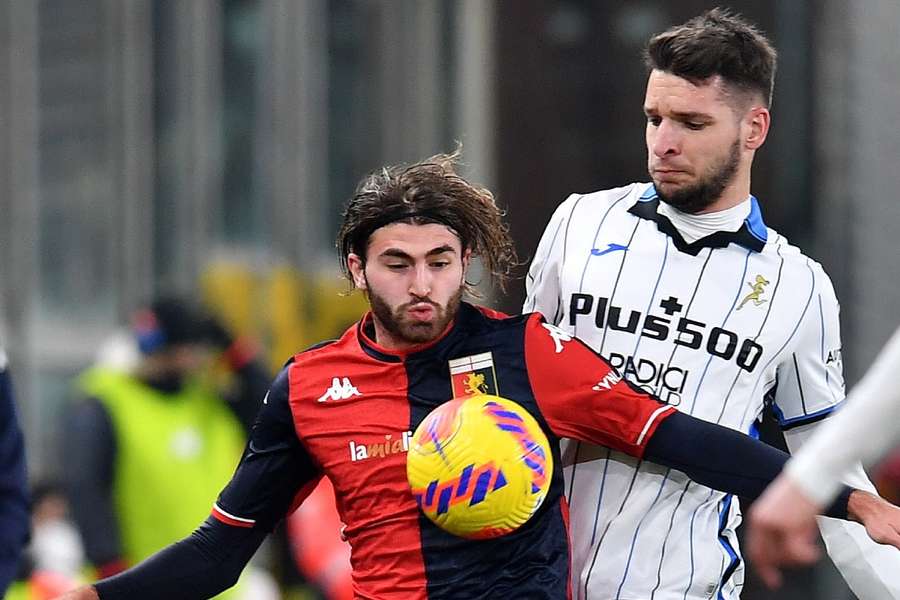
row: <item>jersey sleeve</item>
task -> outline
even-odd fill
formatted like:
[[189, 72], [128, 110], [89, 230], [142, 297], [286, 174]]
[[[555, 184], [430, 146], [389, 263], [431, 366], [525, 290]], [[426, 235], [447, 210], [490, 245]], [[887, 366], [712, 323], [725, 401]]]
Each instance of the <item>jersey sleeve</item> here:
[[0, 595], [13, 578], [18, 565], [20, 554], [28, 538], [29, 526], [29, 502], [28, 498], [23, 435], [19, 428], [9, 375], [6, 370], [7, 362], [5, 352], [0, 347]]
[[525, 355], [530, 384], [540, 411], [556, 436], [571, 438], [612, 448], [636, 457], [642, 457], [647, 443], [657, 427], [674, 409], [635, 387], [621, 376], [611, 365], [582, 342], [544, 320], [540, 314], [533, 314], [527, 321], [525, 335]]
[[278, 375], [267, 393], [252, 429], [249, 441], [233, 478], [219, 496], [212, 510], [212, 517], [234, 527], [261, 528], [269, 531], [310, 493], [322, 475], [319, 469], [296, 435], [288, 398], [289, 394], [288, 365]]
[[830, 280], [818, 264], [813, 263], [814, 291], [797, 331], [798, 341], [793, 351], [777, 368], [777, 385], [774, 398], [773, 409], [783, 429], [788, 429], [820, 420], [828, 415], [842, 402], [845, 393], [841, 355], [841, 342], [839, 322], [839, 305]]
[[522, 313], [541, 312], [550, 323], [557, 324], [562, 315], [561, 306], [560, 271], [565, 255], [565, 243], [570, 218], [577, 195], [572, 195], [555, 210], [542, 236], [531, 263], [526, 278], [526, 298], [523, 305]]

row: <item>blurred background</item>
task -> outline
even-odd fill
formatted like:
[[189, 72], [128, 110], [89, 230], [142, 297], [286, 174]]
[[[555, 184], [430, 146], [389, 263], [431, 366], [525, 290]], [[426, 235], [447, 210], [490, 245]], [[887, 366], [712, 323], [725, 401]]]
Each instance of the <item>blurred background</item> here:
[[[0, 340], [10, 356], [33, 479], [57, 478], [63, 406], [71, 397], [72, 378], [89, 364], [135, 306], [162, 292], [202, 298], [232, 331], [259, 339], [272, 370], [298, 349], [336, 333], [360, 313], [359, 298], [341, 298], [333, 241], [342, 206], [363, 174], [382, 165], [417, 160], [463, 143], [466, 176], [494, 190], [507, 213], [522, 258], [529, 258], [549, 215], [568, 194], [646, 180], [642, 104], [646, 76], [639, 53], [650, 35], [717, 5], [732, 7], [759, 25], [775, 41], [780, 57], [770, 139], [757, 157], [752, 185], [768, 223], [826, 266], [842, 303], [845, 374], [854, 384], [900, 319], [900, 254], [894, 241], [899, 221], [900, 157], [900, 3], [896, 0], [721, 0], [558, 0], [0, 0]], [[823, 565], [798, 576], [781, 598], [851, 599], [838, 575]], [[512, 312], [520, 308], [524, 285], [519, 280], [492, 304]], [[756, 592], [751, 581], [745, 598], [776, 597]]]

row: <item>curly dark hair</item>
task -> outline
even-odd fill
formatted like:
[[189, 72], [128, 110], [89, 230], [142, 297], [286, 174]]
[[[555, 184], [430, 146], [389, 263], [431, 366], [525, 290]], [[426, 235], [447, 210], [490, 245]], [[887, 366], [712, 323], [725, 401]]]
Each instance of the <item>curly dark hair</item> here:
[[[485, 271], [502, 291], [514, 268], [519, 264], [508, 226], [503, 219], [505, 213], [497, 206], [493, 194], [488, 190], [470, 183], [455, 172], [461, 151], [458, 147], [453, 153], [436, 155], [414, 164], [389, 166], [370, 174], [362, 180], [343, 212], [343, 220], [336, 241], [342, 273], [353, 283], [347, 260], [349, 254], [355, 253], [365, 261], [370, 237], [375, 230], [386, 225], [399, 222], [413, 224], [439, 223], [446, 226], [459, 237], [463, 250], [471, 250], [472, 256], [480, 258]], [[472, 283], [466, 282], [466, 291], [476, 295]]]
[[649, 40], [644, 56], [646, 66], [651, 70], [656, 69], [676, 75], [696, 84], [700, 84], [717, 75], [725, 82], [745, 94], [759, 94], [768, 109], [772, 102], [777, 61], [777, 53], [768, 39], [754, 26], [739, 16], [726, 9], [714, 8], [682, 24], [671, 28], [654, 36]]

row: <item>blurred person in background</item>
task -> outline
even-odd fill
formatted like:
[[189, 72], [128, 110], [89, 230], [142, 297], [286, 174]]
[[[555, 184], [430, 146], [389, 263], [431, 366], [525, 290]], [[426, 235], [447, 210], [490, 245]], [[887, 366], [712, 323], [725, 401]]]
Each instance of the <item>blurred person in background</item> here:
[[24, 440], [18, 421], [11, 380], [8, 370], [8, 360], [4, 349], [0, 346], [0, 597], [15, 577], [19, 565], [21, 554], [29, 535], [29, 505], [25, 459]]
[[[190, 532], [209, 511], [210, 501], [229, 478], [270, 377], [246, 341], [232, 339], [224, 327], [186, 299], [160, 298], [133, 314], [130, 332], [137, 347], [136, 362], [108, 358], [77, 377], [78, 398], [66, 416], [63, 467], [74, 518], [83, 538], [87, 558], [101, 576], [116, 574]], [[213, 359], [217, 354], [237, 377], [236, 395], [227, 399], [215, 388], [212, 373]]]
[[[767, 38], [748, 22], [721, 9], [715, 9], [651, 38], [644, 55], [649, 72], [644, 103], [649, 182], [586, 194], [573, 194], [556, 209], [539, 244], [527, 278], [524, 311], [541, 311], [553, 324], [584, 340], [632, 382], [685, 413], [753, 435], [766, 405], [773, 407], [790, 449], [799, 448], [812, 430], [842, 402], [844, 394], [837, 301], [829, 278], [820, 265], [764, 224], [759, 204], [750, 191], [752, 161], [768, 135], [777, 55]], [[738, 599], [744, 584], [744, 567], [736, 532], [742, 516], [735, 497], [691, 482], [682, 472], [659, 467], [612, 450], [573, 441], [564, 453], [574, 552], [573, 588], [577, 598]], [[873, 542], [859, 525], [824, 519], [821, 524], [831, 557], [861, 600], [900, 598], [900, 552]], [[848, 502], [851, 518], [874, 514], [887, 525], [900, 522], [900, 510], [877, 496], [860, 465], [846, 478], [855, 489]]]
[[84, 580], [85, 562], [83, 548], [79, 534], [70, 519], [69, 503], [61, 486], [51, 482], [43, 482], [33, 486], [31, 508], [32, 538], [20, 567], [16, 582], [9, 589], [3, 600], [47, 600], [76, 587]]
[[[897, 384], [897, 374], [900, 370], [900, 330], [896, 331], [870, 369], [848, 395], [846, 407], [812, 436], [788, 462], [785, 469], [753, 506], [749, 514], [748, 553], [755, 567], [769, 587], [778, 587], [781, 583], [780, 567], [812, 563], [820, 555], [815, 540], [816, 515], [833, 500], [841, 485], [841, 477], [859, 461], [868, 466], [900, 441], [900, 388]], [[888, 526], [873, 539], [895, 545], [900, 538], [900, 529]]]
[[[341, 269], [353, 287], [364, 291], [371, 308], [337, 340], [327, 341], [295, 355], [277, 375], [266, 396], [240, 464], [204, 523], [192, 534], [127, 571], [65, 595], [68, 600], [204, 599], [232, 585], [265, 536], [327, 476], [331, 481], [352, 553], [354, 594], [368, 598], [569, 598], [570, 554], [562, 474], [555, 470], [543, 505], [527, 524], [508, 536], [479, 540], [460, 538], [441, 529], [423, 516], [406, 477], [407, 438], [434, 408], [450, 400], [454, 393], [450, 365], [461, 359], [490, 356], [492, 377], [484, 383], [487, 393], [503, 392], [537, 417], [551, 441], [555, 461], [559, 461], [559, 436], [575, 437], [613, 446], [634, 456], [677, 467], [710, 485], [756, 497], [788, 458], [784, 453], [736, 432], [682, 414], [623, 380], [605, 361], [578, 340], [547, 324], [540, 314], [511, 317], [461, 301], [464, 293], [473, 289], [466, 278], [471, 259], [481, 258], [484, 270], [502, 285], [517, 262], [508, 230], [490, 192], [470, 184], [454, 172], [455, 155], [441, 155], [411, 166], [388, 167], [365, 178], [347, 206], [338, 238]], [[846, 500], [833, 504], [834, 513], [846, 516]]]

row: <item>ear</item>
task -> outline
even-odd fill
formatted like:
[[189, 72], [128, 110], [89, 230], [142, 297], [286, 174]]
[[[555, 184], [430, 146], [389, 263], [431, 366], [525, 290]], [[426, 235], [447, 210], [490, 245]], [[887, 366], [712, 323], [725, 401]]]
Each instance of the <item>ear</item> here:
[[347, 258], [347, 264], [353, 279], [354, 286], [359, 289], [363, 290], [367, 290], [364, 268], [365, 267], [363, 258], [354, 253], [350, 253]]
[[746, 149], [751, 150], [755, 150], [762, 146], [766, 139], [770, 125], [770, 114], [768, 109], [764, 107], [754, 107], [749, 110], [744, 121], [744, 144]]
[[463, 253], [461, 261], [462, 263], [463, 276], [463, 280], [465, 280], [466, 275], [471, 262], [472, 253], [470, 249], [467, 248]]

